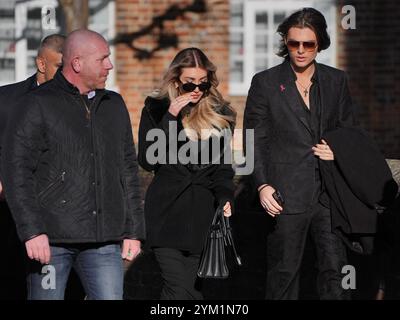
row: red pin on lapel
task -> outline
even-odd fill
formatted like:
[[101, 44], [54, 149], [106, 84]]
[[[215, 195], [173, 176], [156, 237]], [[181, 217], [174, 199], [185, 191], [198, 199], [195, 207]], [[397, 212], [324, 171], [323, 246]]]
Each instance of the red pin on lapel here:
[[283, 84], [281, 84], [280, 87], [281, 92], [282, 92], [286, 89], [285, 88]]

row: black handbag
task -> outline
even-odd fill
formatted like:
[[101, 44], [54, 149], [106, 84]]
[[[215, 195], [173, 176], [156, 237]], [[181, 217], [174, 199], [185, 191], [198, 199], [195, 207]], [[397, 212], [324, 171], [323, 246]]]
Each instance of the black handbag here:
[[197, 274], [201, 278], [226, 278], [229, 276], [229, 272], [226, 255], [226, 247], [230, 247], [235, 261], [238, 266], [242, 265], [241, 259], [236, 250], [233, 239], [228, 217], [224, 217], [223, 212], [223, 207], [219, 206], [216, 211], [205, 242]]

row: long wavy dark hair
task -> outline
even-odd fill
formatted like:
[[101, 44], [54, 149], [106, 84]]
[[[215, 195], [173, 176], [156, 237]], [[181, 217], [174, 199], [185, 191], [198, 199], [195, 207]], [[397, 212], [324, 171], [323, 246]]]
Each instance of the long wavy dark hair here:
[[318, 52], [327, 49], [330, 45], [330, 38], [327, 32], [327, 24], [325, 19], [323, 15], [317, 10], [313, 8], [304, 8], [300, 10], [295, 12], [285, 19], [278, 27], [277, 31], [280, 35], [282, 37], [279, 50], [277, 55], [281, 57], [288, 57], [288, 50], [285, 41], [287, 37], [289, 29], [293, 27], [304, 28], [309, 28], [315, 32], [317, 38], [318, 46]]

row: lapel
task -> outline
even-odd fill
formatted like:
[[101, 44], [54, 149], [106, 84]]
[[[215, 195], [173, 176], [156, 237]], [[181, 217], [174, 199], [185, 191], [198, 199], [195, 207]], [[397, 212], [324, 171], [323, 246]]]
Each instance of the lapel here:
[[312, 130], [309, 123], [305, 117], [303, 117], [303, 112], [301, 103], [299, 99], [297, 88], [295, 82], [295, 76], [291, 68], [289, 60], [287, 58], [282, 64], [281, 72], [280, 77], [280, 89], [283, 99], [288, 107], [295, 115], [298, 120], [303, 124], [310, 134], [312, 134]]
[[328, 97], [332, 97], [333, 91], [334, 88], [331, 88], [331, 83], [329, 78], [328, 75], [323, 68], [319, 67], [319, 63], [316, 63], [316, 67], [318, 68], [318, 72], [317, 74], [319, 86], [320, 108], [320, 135], [322, 136], [324, 128], [325, 120], [326, 116], [328, 113], [329, 104], [331, 103], [331, 99], [326, 98]]

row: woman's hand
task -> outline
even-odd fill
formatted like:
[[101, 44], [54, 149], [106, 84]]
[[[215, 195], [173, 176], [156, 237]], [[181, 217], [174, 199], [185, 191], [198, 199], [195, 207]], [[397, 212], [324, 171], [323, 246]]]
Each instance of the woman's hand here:
[[184, 107], [191, 102], [192, 98], [192, 93], [186, 93], [184, 94], [179, 96], [171, 102], [168, 110], [173, 116], [177, 117], [182, 108]]
[[231, 206], [229, 201], [227, 201], [224, 206], [223, 208], [224, 212], [224, 216], [226, 217], [230, 217], [232, 213], [231, 210]]
[[314, 155], [319, 157], [322, 160], [326, 160], [330, 161], [334, 160], [334, 156], [333, 152], [325, 140], [321, 139], [322, 144], [317, 144], [311, 149], [314, 151]]

